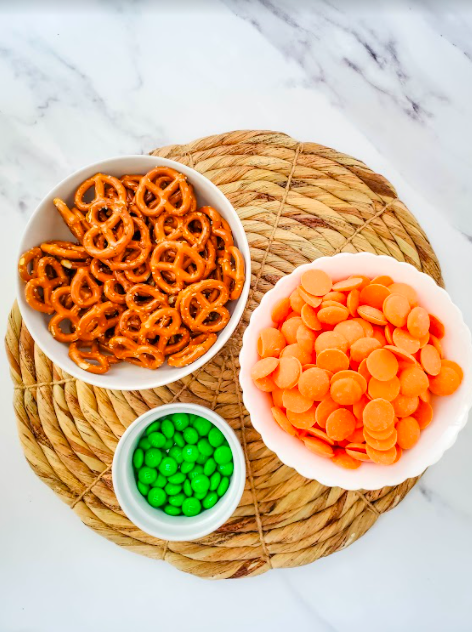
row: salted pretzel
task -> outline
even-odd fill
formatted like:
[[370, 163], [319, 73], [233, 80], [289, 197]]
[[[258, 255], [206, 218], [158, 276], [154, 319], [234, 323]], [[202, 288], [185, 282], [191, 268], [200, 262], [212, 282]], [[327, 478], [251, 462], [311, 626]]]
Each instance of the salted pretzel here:
[[117, 324], [124, 308], [119, 304], [108, 301], [96, 304], [91, 308], [81, 317], [77, 326], [78, 339], [88, 341], [96, 339], [103, 335], [109, 329]]
[[243, 255], [241, 253], [236, 247], [232, 246], [227, 251], [224, 257], [222, 257], [220, 261], [225, 285], [230, 288], [230, 292], [229, 296], [230, 300], [237, 300], [241, 295], [244, 286], [245, 278], [245, 267]]
[[[224, 306], [228, 300], [229, 295], [228, 288], [221, 282], [216, 280], [208, 279], [192, 285], [182, 292], [179, 307], [183, 322], [192, 331], [206, 333], [214, 333], [219, 331], [225, 327], [229, 321], [230, 317], [230, 313]], [[215, 297], [215, 289], [218, 293]]]
[[28, 281], [25, 288], [25, 298], [29, 305], [34, 309], [43, 313], [50, 314], [54, 314], [54, 308], [51, 304], [51, 295], [53, 290], [59, 286], [67, 284], [69, 280], [59, 261], [50, 256], [44, 256], [37, 262], [37, 271], [36, 276]]
[[117, 327], [119, 334], [127, 337], [137, 342], [139, 340], [142, 326], [149, 314], [145, 312], [140, 312], [128, 309], [121, 314]]
[[138, 231], [139, 235], [139, 240], [132, 238], [120, 254], [116, 255], [114, 258], [107, 261], [108, 266], [113, 270], [125, 270], [137, 268], [147, 260], [151, 251], [152, 247], [149, 230], [146, 224], [141, 218], [132, 216], [131, 218], [134, 224], [133, 238]]
[[167, 359], [169, 366], [176, 367], [184, 367], [194, 362], [205, 354], [217, 340], [216, 334], [212, 333], [207, 335], [202, 334], [191, 340], [188, 346], [178, 352], [168, 356]]
[[140, 344], [124, 336], [115, 336], [110, 339], [110, 348], [118, 358], [139, 366], [150, 369], [156, 369], [163, 364], [164, 360], [163, 352], [152, 345], [148, 344]]
[[[42, 249], [38, 247], [34, 247], [21, 255], [18, 265], [18, 271], [20, 276], [23, 281], [27, 282], [31, 280], [37, 276], [37, 269], [39, 261], [43, 255]], [[31, 273], [29, 270], [29, 265], [32, 264]]]
[[169, 306], [167, 296], [154, 287], [144, 283], [139, 283], [130, 288], [126, 294], [125, 301], [129, 310], [133, 310], [138, 312], [147, 313], [155, 312], [158, 309]]
[[190, 331], [185, 326], [181, 326], [175, 335], [170, 337], [161, 336], [158, 341], [157, 346], [160, 351], [162, 351], [165, 357], [176, 353], [182, 350], [189, 345], [190, 339]]
[[104, 283], [108, 280], [115, 279], [114, 274], [112, 270], [107, 266], [106, 262], [100, 260], [96, 258], [92, 258], [90, 265], [90, 270], [92, 275], [98, 280]]
[[85, 214], [76, 208], [69, 209], [69, 208], [65, 202], [59, 198], [54, 198], [53, 203], [71, 232], [78, 241], [82, 243], [84, 235], [90, 227], [90, 226], [86, 219]]
[[[75, 342], [78, 338], [77, 329], [80, 317], [80, 307], [73, 302], [70, 286], [61, 286], [52, 291], [51, 298], [51, 304], [55, 312], [48, 324], [48, 328], [50, 332], [56, 340], [66, 343]], [[64, 323], [69, 326], [70, 332], [66, 332], [61, 327]]]
[[[100, 349], [97, 341], [87, 342], [81, 341], [79, 342], [72, 342], [69, 347], [69, 357], [83, 370], [96, 374], [105, 374], [109, 369], [111, 358], [103, 353]], [[84, 349], [90, 348], [89, 352], [84, 350]]]
[[[152, 217], [157, 217], [165, 210], [170, 211], [179, 216], [181, 216], [188, 212], [191, 208], [195, 197], [191, 185], [188, 184], [186, 176], [169, 167], [158, 166], [142, 177], [137, 189], [135, 199], [136, 204], [143, 214]], [[151, 193], [156, 203], [154, 205], [146, 202], [145, 197], [147, 191]], [[176, 207], [170, 199], [178, 192], [180, 193], [180, 203]], [[155, 183], [161, 178], [166, 180]]]
[[165, 211], [159, 215], [154, 224], [154, 237], [157, 244], [163, 241], [175, 241], [182, 238], [183, 218], [174, 214], [172, 211]]
[[196, 250], [192, 249], [188, 244], [176, 241], [163, 241], [155, 247], [151, 260], [151, 267], [152, 275], [158, 287], [163, 291], [169, 294], [175, 294], [183, 290], [184, 287], [201, 279], [205, 269], [205, 262]]
[[54, 257], [76, 260], [86, 260], [89, 256], [83, 247], [83, 246], [69, 242], [57, 240], [47, 242], [43, 242], [40, 247], [43, 252]]
[[164, 307], [156, 310], [147, 316], [141, 327], [139, 335], [139, 341], [143, 343], [161, 336], [169, 338], [177, 334], [182, 324], [182, 319], [178, 310], [170, 307]]
[[[111, 197], [106, 192], [107, 187], [113, 189], [116, 194], [114, 200], [125, 204], [127, 197], [125, 187], [119, 179], [105, 174], [98, 173], [82, 183], [77, 190], [74, 197], [75, 205], [80, 211], [88, 211], [98, 201], [102, 201], [107, 197]], [[94, 196], [91, 202], [85, 202], [84, 197], [92, 187], [94, 190]]]
[[91, 268], [83, 267], [78, 269], [71, 282], [70, 289], [71, 297], [74, 303], [81, 308], [85, 308], [90, 307], [100, 300], [104, 288], [95, 281], [89, 269]]
[[[182, 235], [184, 239], [196, 249], [199, 250], [203, 248], [211, 235], [211, 227], [210, 222], [206, 215], [197, 211], [194, 211], [186, 214], [182, 219]], [[198, 230], [194, 230], [197, 228], [198, 226]]]
[[[86, 233], [83, 240], [83, 244], [85, 249], [89, 255], [103, 260], [109, 259], [118, 255], [123, 252], [132, 239], [134, 232], [134, 220], [129, 214], [125, 203], [100, 199], [91, 205], [87, 217], [92, 227]], [[104, 246], [96, 241], [98, 237], [103, 237], [108, 245]], [[102, 219], [101, 214], [104, 209], [109, 210], [111, 214]], [[119, 235], [117, 235], [118, 229], [121, 229]]]
[[132, 284], [143, 283], [147, 281], [151, 276], [151, 269], [149, 259], [142, 263], [142, 264], [135, 268], [125, 270], [124, 274], [128, 281]]

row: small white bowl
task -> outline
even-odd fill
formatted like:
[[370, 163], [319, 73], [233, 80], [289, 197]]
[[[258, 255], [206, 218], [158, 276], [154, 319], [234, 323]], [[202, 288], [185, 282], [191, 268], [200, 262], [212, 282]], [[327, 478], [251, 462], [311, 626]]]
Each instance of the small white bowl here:
[[[119, 441], [113, 460], [112, 472], [114, 491], [122, 509], [131, 522], [150, 535], [170, 541], [186, 541], [198, 539], [212, 533], [229, 519], [238, 505], [245, 487], [246, 471], [244, 454], [236, 434], [220, 415], [209, 409], [195, 404], [179, 404], [175, 403], [161, 406], [150, 410], [139, 417], [129, 426]], [[183, 412], [189, 414], [195, 414], [205, 418], [221, 430], [228, 442], [233, 454], [234, 470], [228, 490], [213, 507], [193, 517], [167, 515], [163, 510], [151, 507], [137, 489], [132, 462], [133, 453], [145, 429], [154, 421], [165, 416]]]
[[17, 291], [20, 310], [25, 323], [34, 340], [48, 357], [58, 366], [74, 377], [100, 387], [121, 390], [134, 390], [154, 388], [174, 382], [195, 371], [210, 360], [226, 343], [235, 329], [244, 311], [249, 291], [251, 276], [251, 258], [246, 235], [238, 215], [224, 194], [207, 178], [195, 170], [174, 161], [158, 157], [137, 155], [109, 159], [85, 167], [67, 177], [46, 195], [34, 212], [27, 225], [19, 248], [18, 259], [23, 252], [45, 241], [54, 240], [75, 240], [52, 203], [56, 196], [72, 205], [75, 191], [82, 182], [98, 172], [119, 177], [125, 174], [144, 174], [158, 165], [171, 167], [185, 174], [194, 188], [199, 206], [212, 205], [228, 222], [232, 230], [235, 243], [244, 257], [246, 278], [242, 293], [238, 301], [231, 301], [227, 306], [231, 314], [230, 322], [218, 335], [218, 339], [206, 354], [190, 365], [180, 368], [171, 367], [165, 364], [156, 370], [148, 370], [125, 362], [112, 366], [109, 372], [103, 375], [96, 375], [80, 369], [68, 356], [68, 345], [55, 340], [47, 330], [48, 316], [32, 309], [26, 301], [24, 293], [25, 283], [17, 275]]
[[[279, 280], [273, 289], [266, 293], [257, 309], [253, 313], [243, 338], [243, 345], [240, 355], [240, 381], [243, 391], [244, 404], [251, 415], [251, 421], [267, 446], [277, 454], [281, 461], [297, 470], [300, 474], [328, 486], [338, 486], [347, 490], [362, 489], [372, 490], [387, 486], [398, 485], [407, 479], [419, 475], [427, 468], [438, 461], [447, 449], [453, 445], [461, 428], [465, 425], [472, 402], [472, 347], [471, 336], [458, 307], [454, 305], [447, 292], [438, 286], [431, 277], [418, 271], [412, 266], [387, 256], [378, 256], [368, 253], [349, 254], [345, 253], [330, 257], [319, 258], [312, 263], [298, 267], [295, 271]], [[385, 466], [365, 462], [356, 470], [346, 470], [309, 451], [301, 441], [285, 433], [274, 420], [271, 413], [269, 395], [256, 388], [250, 377], [251, 369], [258, 359], [256, 345], [259, 333], [265, 327], [272, 326], [271, 309], [278, 300], [289, 295], [300, 283], [301, 275], [308, 269], [324, 269], [336, 281], [351, 275], [361, 274], [372, 278], [379, 275], [390, 275], [395, 282], [408, 283], [416, 289], [420, 304], [442, 321], [446, 328], [446, 337], [441, 341], [446, 357], [459, 363], [465, 374], [460, 388], [452, 395], [447, 397], [435, 397], [433, 401], [434, 415], [433, 421], [421, 434], [420, 440], [413, 449], [404, 451], [401, 459], [395, 465]]]

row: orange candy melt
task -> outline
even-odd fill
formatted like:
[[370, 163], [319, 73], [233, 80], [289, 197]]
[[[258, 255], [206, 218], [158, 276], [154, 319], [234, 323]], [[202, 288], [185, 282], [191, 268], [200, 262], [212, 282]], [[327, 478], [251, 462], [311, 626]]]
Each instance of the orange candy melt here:
[[424, 430], [434, 421], [434, 396], [446, 396], [455, 392], [462, 382], [463, 372], [459, 364], [444, 358], [441, 342], [446, 333], [442, 322], [419, 305], [416, 290], [406, 283], [397, 283], [388, 276], [379, 276], [372, 280], [360, 274], [334, 282], [323, 270], [309, 269], [302, 274], [301, 283], [290, 295], [279, 300], [272, 309], [273, 326], [261, 330], [257, 344], [259, 358], [250, 372], [255, 386], [267, 394], [275, 422], [288, 434], [304, 443], [307, 449], [345, 469], [356, 469], [366, 462], [387, 466], [398, 462], [404, 450], [413, 449]]

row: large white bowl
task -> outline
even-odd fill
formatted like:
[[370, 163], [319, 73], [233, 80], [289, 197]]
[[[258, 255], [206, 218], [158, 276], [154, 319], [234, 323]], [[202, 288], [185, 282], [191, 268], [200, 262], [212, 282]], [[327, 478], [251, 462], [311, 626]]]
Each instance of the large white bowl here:
[[[129, 519], [145, 532], [156, 537], [172, 541], [188, 541], [203, 537], [216, 530], [230, 518], [238, 505], [245, 487], [246, 471], [244, 454], [238, 438], [230, 426], [214, 411], [195, 404], [176, 404], [166, 405], [149, 410], [131, 424], [120, 439], [113, 459], [112, 474], [114, 490], [121, 507]], [[151, 506], [140, 493], [137, 487], [133, 471], [132, 458], [135, 449], [144, 431], [153, 421], [172, 414], [181, 413], [195, 414], [207, 419], [225, 435], [233, 455], [234, 469], [228, 490], [214, 506], [194, 517], [178, 516], [171, 516]]]
[[251, 275], [251, 261], [249, 248], [244, 229], [236, 212], [224, 194], [209, 180], [195, 170], [174, 161], [152, 156], [125, 156], [102, 161], [83, 168], [64, 179], [45, 196], [33, 214], [27, 225], [20, 245], [18, 257], [27, 250], [47, 240], [75, 240], [52, 203], [56, 196], [72, 205], [75, 191], [82, 182], [98, 172], [120, 177], [125, 174], [144, 174], [158, 165], [171, 167], [185, 174], [194, 188], [199, 206], [212, 205], [228, 222], [232, 230], [235, 243], [245, 259], [246, 278], [242, 294], [238, 300], [230, 302], [227, 306], [231, 314], [230, 322], [218, 335], [218, 339], [208, 352], [189, 366], [177, 368], [165, 364], [156, 370], [145, 369], [125, 362], [112, 366], [108, 374], [98, 375], [81, 370], [68, 356], [68, 345], [57, 341], [52, 337], [47, 328], [49, 317], [32, 309], [25, 300], [24, 291], [25, 283], [18, 277], [18, 302], [23, 319], [34, 340], [48, 357], [58, 366], [73, 376], [100, 387], [122, 390], [135, 390], [153, 388], [174, 382], [195, 371], [212, 358], [226, 343], [235, 329], [244, 311], [249, 291]]
[[[328, 486], [338, 486], [347, 490], [360, 489], [374, 490], [386, 486], [397, 485], [409, 478], [420, 475], [425, 469], [438, 461], [447, 449], [453, 445], [461, 428], [465, 425], [472, 402], [472, 345], [470, 332], [464, 322], [462, 315], [445, 290], [441, 288], [427, 275], [418, 271], [412, 266], [389, 257], [363, 253], [319, 258], [310, 264], [301, 266], [289, 275], [279, 280], [275, 287], [266, 294], [252, 316], [243, 338], [243, 345], [240, 357], [240, 380], [243, 391], [244, 404], [251, 415], [251, 420], [266, 444], [281, 460], [307, 478], [314, 479]], [[271, 413], [269, 396], [255, 387], [250, 376], [251, 369], [258, 359], [256, 345], [260, 330], [272, 325], [271, 309], [278, 300], [289, 295], [299, 284], [303, 272], [311, 268], [324, 270], [336, 281], [351, 275], [362, 274], [372, 278], [379, 275], [389, 275], [397, 282], [406, 282], [416, 289], [420, 304], [440, 319], [446, 326], [446, 336], [441, 342], [447, 358], [458, 362], [464, 371], [464, 379], [459, 389], [451, 397], [433, 397], [434, 418], [432, 423], [421, 433], [420, 440], [413, 449], [404, 451], [402, 457], [396, 464], [389, 466], [366, 463], [356, 470], [346, 470], [309, 451], [301, 441], [285, 433], [274, 420]]]

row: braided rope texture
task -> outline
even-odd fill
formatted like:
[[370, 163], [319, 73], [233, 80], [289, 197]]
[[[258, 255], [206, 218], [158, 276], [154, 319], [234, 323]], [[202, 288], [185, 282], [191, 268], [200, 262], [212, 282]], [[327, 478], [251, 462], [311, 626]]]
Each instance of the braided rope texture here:
[[[391, 256], [414, 265], [443, 285], [439, 265], [425, 234], [388, 181], [358, 160], [315, 143], [301, 143], [279, 132], [248, 130], [212, 136], [183, 145], [173, 145], [154, 151], [153, 155], [172, 159], [195, 168], [218, 186], [237, 210], [248, 237], [252, 258], [252, 286], [245, 314], [230, 342], [209, 363], [181, 381], [156, 389], [130, 392], [105, 390], [74, 379], [54, 365], [33, 341], [15, 304], [9, 317], [6, 345], [14, 388], [14, 405], [22, 448], [32, 469], [87, 525], [101, 535], [130, 551], [165, 561], [186, 572], [208, 579], [238, 578], [258, 575], [273, 568], [302, 566], [344, 548], [362, 536], [383, 513], [398, 505], [418, 479], [375, 491], [350, 491], [328, 487], [304, 478], [285, 465], [264, 445], [243, 405], [238, 380], [240, 337], [253, 309], [281, 276], [288, 274], [298, 266], [322, 256], [363, 251]], [[127, 519], [114, 496], [111, 474], [112, 456], [122, 433], [136, 418], [150, 408], [175, 401], [194, 402], [216, 410], [235, 430], [245, 450], [248, 476], [241, 502], [231, 519], [213, 534], [193, 542], [165, 542], [142, 532]]]

